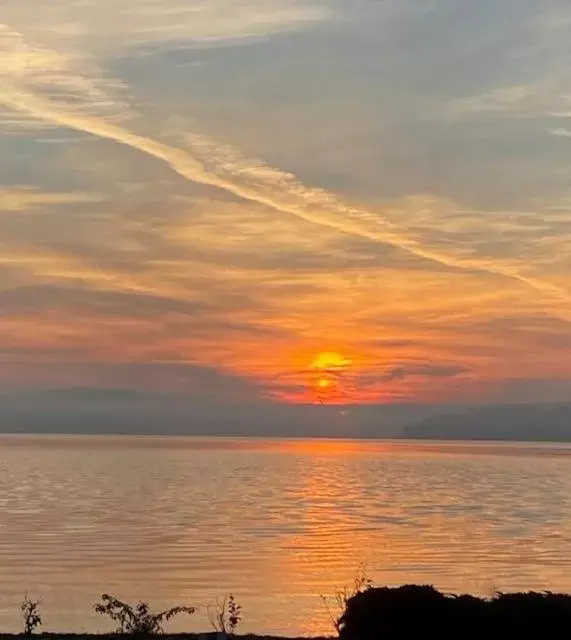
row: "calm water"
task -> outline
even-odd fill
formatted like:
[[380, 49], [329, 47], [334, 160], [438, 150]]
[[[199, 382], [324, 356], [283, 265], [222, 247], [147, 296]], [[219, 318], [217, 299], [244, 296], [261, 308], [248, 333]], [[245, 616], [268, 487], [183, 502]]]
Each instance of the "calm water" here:
[[[493, 589], [546, 588], [571, 590], [571, 450], [568, 446], [441, 444], [369, 442], [174, 439], [170, 438], [0, 437], [0, 628], [4, 631], [19, 629], [17, 604], [25, 593], [42, 599], [47, 630], [108, 630], [107, 624], [92, 613], [91, 605], [104, 590], [127, 600], [146, 599], [158, 605], [185, 603], [205, 607], [219, 595], [232, 591], [244, 607], [243, 631], [310, 634], [329, 631], [328, 616], [319, 596], [351, 582], [359, 563], [365, 562], [370, 576], [380, 583], [424, 582], [446, 589], [489, 593]], [[172, 629], [207, 629], [204, 612]]]

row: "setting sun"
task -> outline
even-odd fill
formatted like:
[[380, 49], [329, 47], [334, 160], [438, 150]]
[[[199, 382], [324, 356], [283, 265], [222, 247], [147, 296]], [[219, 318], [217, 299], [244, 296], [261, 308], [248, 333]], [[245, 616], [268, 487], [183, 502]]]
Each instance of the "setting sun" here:
[[314, 399], [320, 403], [324, 403], [339, 402], [343, 395], [343, 390], [342, 377], [351, 364], [351, 360], [337, 352], [331, 351], [324, 351], [317, 354], [313, 359], [310, 366], [311, 378], [310, 386], [314, 395]]
[[339, 370], [347, 368], [351, 364], [351, 360], [335, 352], [321, 352], [316, 356], [311, 365], [312, 369], [323, 371], [324, 370]]

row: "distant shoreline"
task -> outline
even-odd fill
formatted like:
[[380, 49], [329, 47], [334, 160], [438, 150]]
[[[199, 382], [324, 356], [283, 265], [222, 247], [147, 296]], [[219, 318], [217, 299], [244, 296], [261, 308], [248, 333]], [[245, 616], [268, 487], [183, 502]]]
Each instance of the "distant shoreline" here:
[[313, 435], [302, 436], [298, 435], [256, 434], [193, 434], [171, 433], [129, 433], [125, 432], [107, 433], [86, 432], [82, 433], [62, 431], [47, 432], [17, 431], [19, 432], [0, 431], [0, 440], [5, 439], [74, 439], [91, 440], [114, 439], [119, 440], [123, 439], [150, 440], [189, 440], [207, 442], [223, 441], [232, 442], [266, 442], [294, 442], [369, 443], [394, 443], [395, 445], [420, 444], [449, 446], [474, 444], [479, 445], [506, 445], [553, 446], [568, 445], [571, 449], [571, 438], [555, 440], [550, 439], [494, 438], [489, 436], [485, 437], [454, 437], [444, 438], [435, 436], [393, 435], [366, 436], [350, 435], [323, 436]]
[[571, 443], [571, 402], [533, 402], [509, 404], [425, 403], [348, 404], [344, 405], [325, 404], [239, 403], [223, 405], [194, 401], [177, 394], [168, 395], [145, 391], [84, 388], [72, 388], [47, 391], [0, 393], [0, 431], [17, 434], [45, 434], [64, 435], [81, 434], [124, 436], [138, 435], [149, 436], [248, 438], [371, 440], [410, 440]]

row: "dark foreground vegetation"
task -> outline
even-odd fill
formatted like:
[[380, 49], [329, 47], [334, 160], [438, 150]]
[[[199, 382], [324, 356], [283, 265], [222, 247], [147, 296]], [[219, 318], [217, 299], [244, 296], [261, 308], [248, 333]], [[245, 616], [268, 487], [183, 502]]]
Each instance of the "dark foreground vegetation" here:
[[571, 637], [571, 595], [565, 594], [528, 592], [524, 593], [497, 593], [491, 598], [485, 599], [467, 595], [452, 595], [444, 594], [429, 586], [408, 585], [397, 588], [366, 588], [349, 598], [344, 612], [339, 619], [339, 635], [341, 640], [424, 639], [495, 639], [534, 640]]
[[[465, 639], [532, 640], [571, 638], [571, 595], [548, 592], [498, 593], [489, 598], [441, 593], [432, 586], [407, 585], [394, 588], [373, 586], [371, 582], [361, 577], [354, 589], [338, 592], [333, 600], [339, 612], [332, 615], [332, 623], [339, 640], [418, 640], [423, 639], [448, 640]], [[112, 635], [64, 634], [41, 634], [47, 638], [67, 639], [96, 638], [151, 638], [160, 635], [164, 638], [196, 640], [211, 640], [223, 638], [238, 638], [236, 631], [241, 619], [241, 608], [231, 595], [218, 601], [216, 607], [207, 612], [214, 633], [166, 635], [162, 626], [177, 615], [192, 615], [196, 610], [192, 607], [177, 607], [154, 613], [146, 602], [132, 606], [106, 594], [94, 607], [97, 612], [109, 618], [117, 627]], [[23, 634], [15, 637], [0, 633], [0, 638], [17, 637], [31, 637], [42, 624], [38, 602], [26, 599], [22, 604]], [[271, 636], [251, 635], [240, 637], [255, 640], [270, 640]]]

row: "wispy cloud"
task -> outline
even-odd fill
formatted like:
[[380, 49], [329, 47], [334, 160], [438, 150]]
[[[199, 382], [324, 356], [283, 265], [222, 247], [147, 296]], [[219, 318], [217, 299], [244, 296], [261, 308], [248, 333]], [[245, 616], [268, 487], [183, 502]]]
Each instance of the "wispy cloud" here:
[[[53, 126], [65, 127], [124, 144], [165, 163], [174, 171], [187, 180], [224, 190], [237, 197], [269, 207], [282, 214], [297, 216], [310, 222], [401, 249], [418, 257], [449, 268], [479, 271], [517, 280], [548, 295], [567, 298], [569, 292], [559, 285], [526, 272], [525, 266], [513, 259], [504, 260], [481, 256], [474, 252], [459, 255], [454, 251], [444, 251], [406, 233], [403, 228], [379, 211], [371, 212], [347, 205], [327, 191], [305, 187], [291, 175], [249, 159], [229, 147], [221, 147], [196, 134], [188, 136], [189, 148], [177, 148], [148, 135], [138, 133], [129, 126], [130, 114], [117, 91], [122, 85], [97, 70], [97, 65], [91, 65], [91, 73], [84, 75], [90, 66], [87, 54], [57, 52], [30, 44], [19, 32], [4, 27], [0, 34], [0, 48], [7, 52], [7, 62], [0, 77], [2, 91], [0, 104]], [[165, 33], [154, 23], [161, 15], [170, 26], [190, 10], [188, 6], [175, 3], [166, 10], [153, 0], [148, 0], [133, 19], [129, 33], [149, 32], [158, 38], [171, 38], [173, 33]], [[80, 25], [96, 32], [98, 22], [87, 23], [84, 3], [70, 2], [66, 8], [47, 15], [60, 24], [61, 38], [65, 43], [69, 32], [76, 37]], [[192, 14], [206, 14], [205, 23], [220, 29], [228, 28], [228, 21], [220, 21], [219, 9], [228, 9], [217, 4], [201, 3], [192, 7]], [[106, 20], [113, 15], [131, 15], [132, 3], [123, 0], [123, 4], [112, 3], [96, 9]], [[508, 100], [520, 100], [527, 90], [519, 86], [516, 90], [501, 90]], [[278, 10], [275, 25], [284, 24], [284, 19]], [[114, 33], [105, 20], [104, 29], [106, 35]], [[88, 64], [81, 74], [77, 64], [84, 64], [87, 58]], [[301, 9], [296, 6], [285, 11]]]
[[561, 127], [554, 129], [550, 130], [551, 133], [556, 136], [563, 137], [571, 137], [571, 131], [567, 129]]
[[80, 192], [72, 193], [53, 193], [45, 192], [32, 188], [15, 188], [5, 189], [0, 188], [0, 214], [18, 212], [23, 213], [35, 209], [51, 205], [76, 204], [96, 202], [101, 198], [94, 194]]
[[109, 47], [120, 49], [135, 46], [159, 45], [174, 41], [187, 45], [230, 41], [270, 35], [301, 26], [305, 23], [326, 19], [331, 14], [325, 2], [308, 3], [299, 1], [267, 0], [249, 0], [238, 8], [229, 0], [141, 0], [135, 4], [132, 0], [62, 0], [56, 5], [38, 7], [32, 0], [20, 0], [3, 7], [2, 14], [6, 22], [17, 29], [70, 46], [80, 46], [100, 53]]
[[525, 275], [515, 266], [478, 258], [458, 258], [425, 246], [399, 232], [398, 227], [383, 219], [382, 213], [375, 214], [343, 204], [332, 194], [323, 190], [306, 188], [291, 175], [248, 160], [236, 152], [226, 149], [219, 150], [210, 143], [198, 137], [190, 140], [203, 153], [194, 155], [189, 151], [172, 147], [164, 143], [95, 117], [83, 116], [57, 109], [50, 102], [30, 93], [5, 85], [0, 100], [5, 105], [57, 125], [64, 126], [127, 145], [166, 163], [177, 173], [188, 180], [225, 190], [236, 196], [270, 207], [281, 213], [297, 216], [307, 221], [333, 228], [340, 232], [363, 237], [378, 242], [395, 246], [416, 256], [448, 267], [480, 271], [514, 279], [548, 294], [566, 298], [568, 291], [541, 279]]

